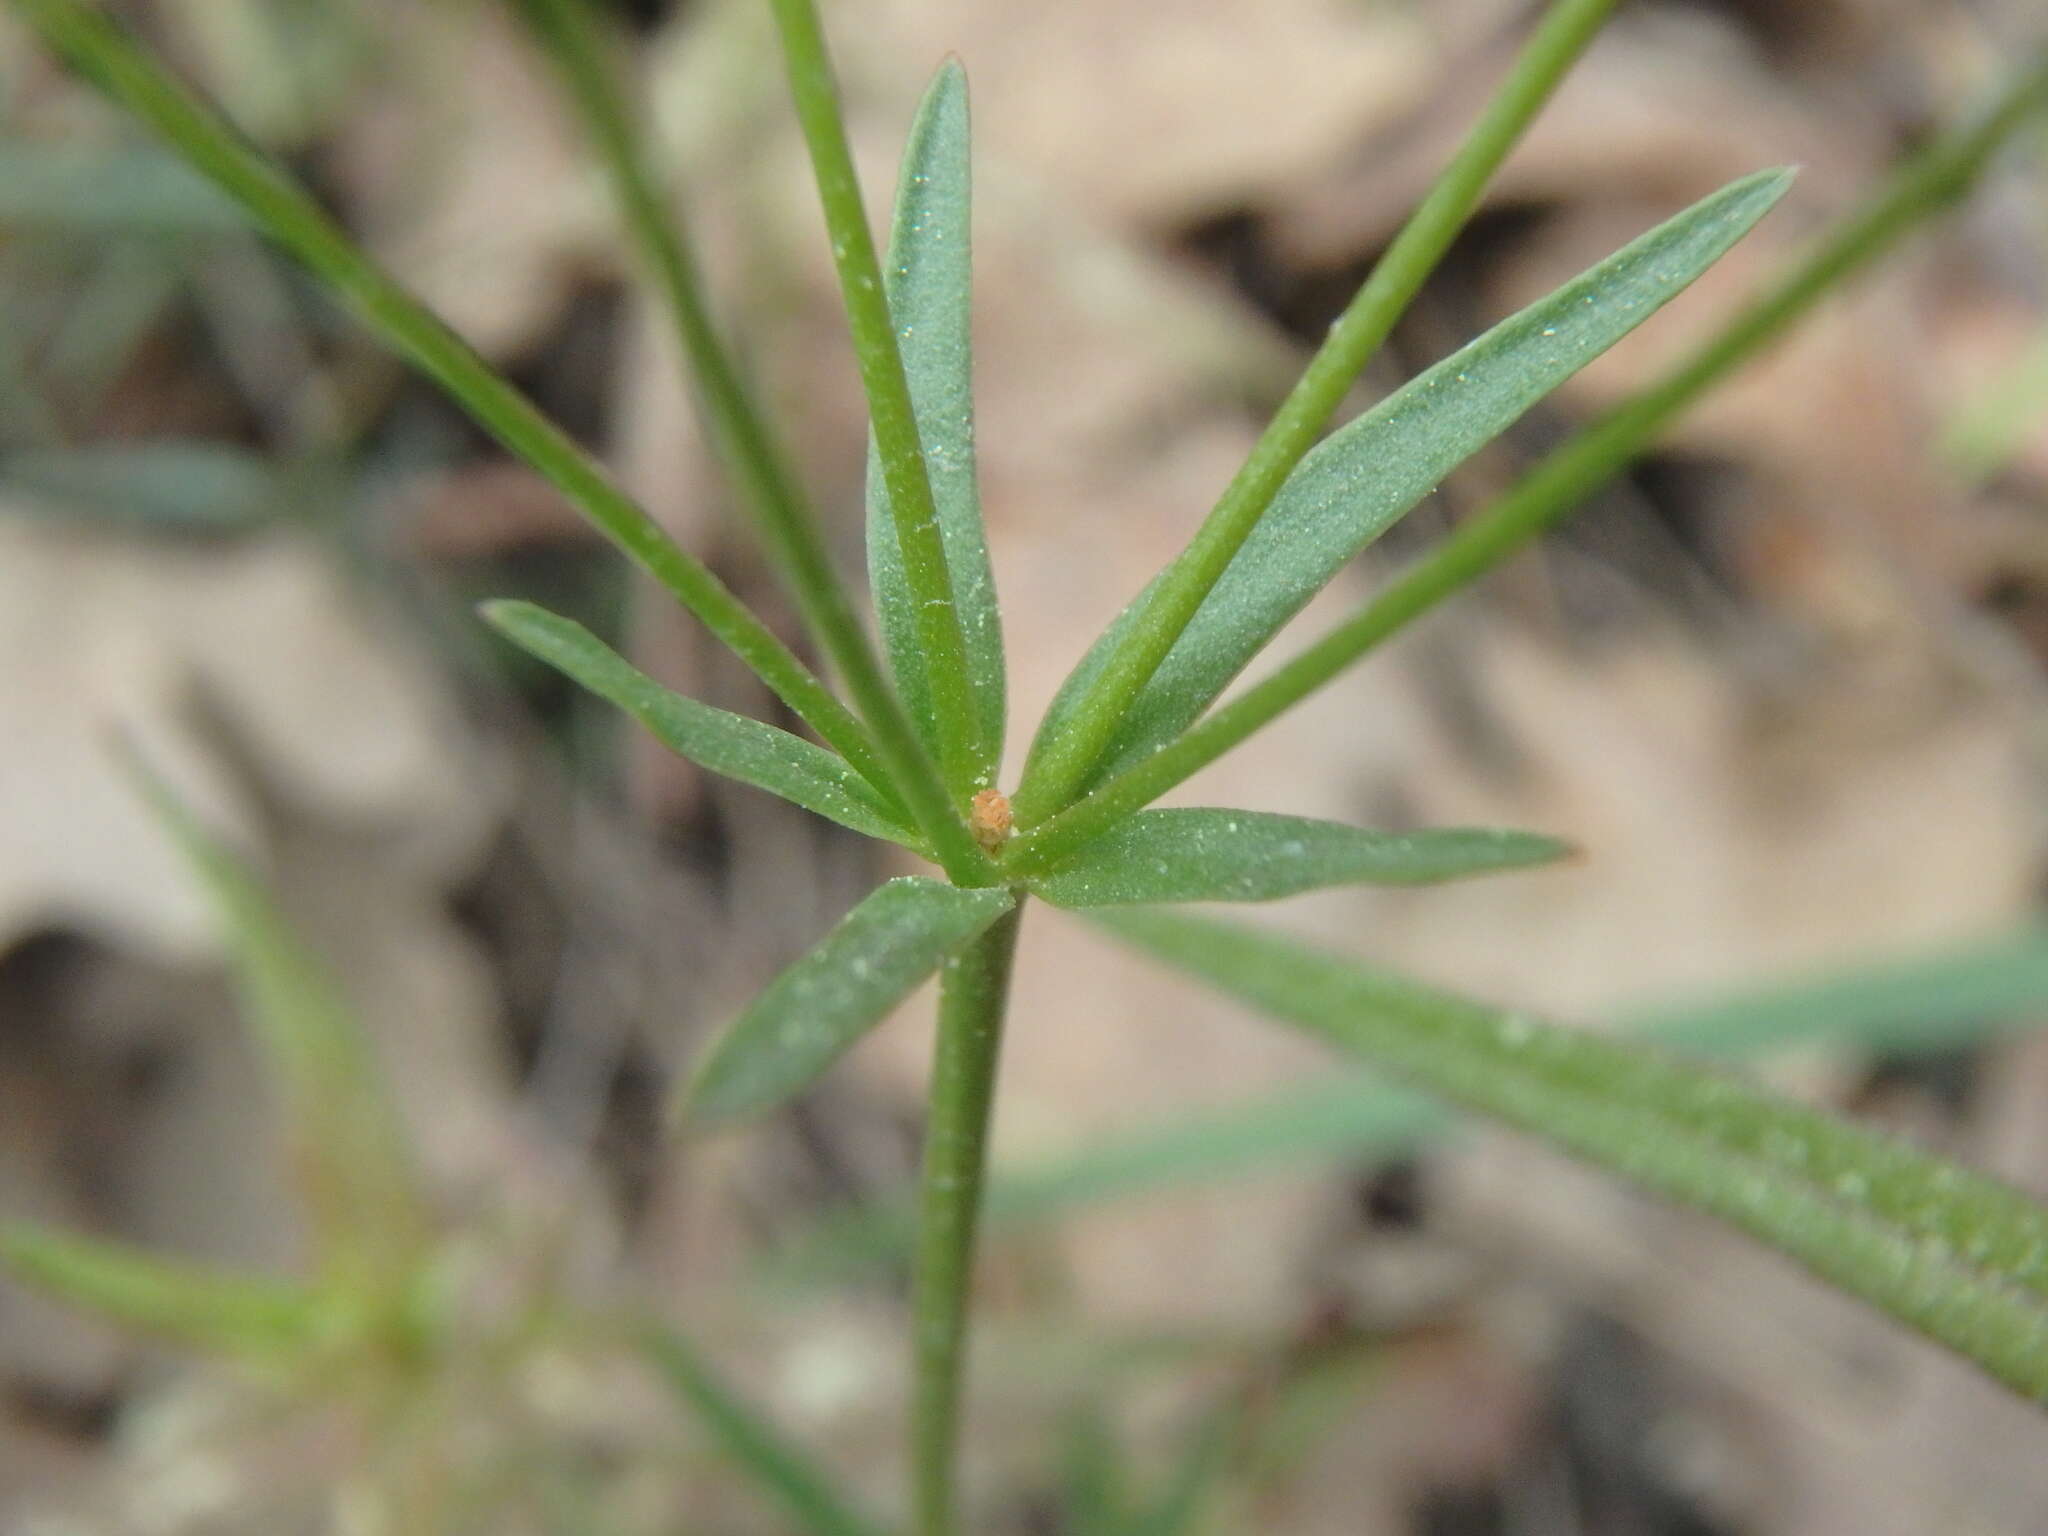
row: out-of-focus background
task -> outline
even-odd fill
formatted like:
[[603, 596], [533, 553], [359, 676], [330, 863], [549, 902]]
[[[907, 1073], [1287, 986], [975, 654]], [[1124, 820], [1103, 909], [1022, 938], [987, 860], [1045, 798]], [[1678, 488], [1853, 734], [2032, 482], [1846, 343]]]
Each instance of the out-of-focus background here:
[[[254, 1271], [293, 1269], [305, 1235], [262, 1070], [228, 993], [213, 912], [105, 749], [122, 726], [212, 823], [236, 834], [376, 1035], [478, 1325], [404, 1405], [259, 1382], [131, 1338], [0, 1282], [0, 1531], [772, 1531], [782, 1527], [626, 1355], [577, 1329], [504, 1319], [654, 1308], [883, 1510], [896, 1507], [904, 1288], [888, 1213], [914, 1168], [928, 1026], [921, 998], [792, 1111], [720, 1141], [675, 1144], [662, 1101], [697, 1045], [894, 864], [849, 834], [691, 769], [486, 634], [472, 602], [521, 595], [578, 615], [675, 688], [750, 713], [772, 702], [436, 392], [369, 342], [217, 198], [3, 21], [0, 49], [0, 1212]], [[1726, 1016], [1782, 1084], [2048, 1190], [2048, 1047], [2015, 1007], [1894, 971], [1862, 976], [1861, 1027], [1823, 1048], [1769, 1009], [1774, 987], [1894, 958], [2037, 969], [2048, 739], [2048, 183], [2038, 129], [1968, 205], [1843, 295], [1550, 541], [1189, 786], [1183, 796], [1397, 827], [1465, 822], [1538, 828], [1584, 846], [1573, 867], [1433, 890], [1305, 897], [1268, 920], [1469, 992], [1593, 1024], [1758, 994]], [[1509, 1139], [1469, 1133], [1410, 1155], [1348, 1115], [1326, 1058], [1036, 909], [1028, 919], [996, 1140], [1006, 1184], [984, 1272], [968, 1473], [977, 1532], [1106, 1532], [1196, 1460], [1217, 1466], [1210, 1528], [1321, 1536], [2031, 1533], [2048, 1507], [2048, 1421], [1741, 1241]], [[1031, 5], [838, 0], [826, 7], [872, 202], [882, 200], [915, 96], [948, 51], [965, 59], [975, 90], [980, 467], [1013, 674], [1014, 746], [1093, 634], [1189, 534], [1320, 335], [1497, 81], [1533, 10], [1510, 0], [1043, 0]], [[637, 287], [602, 184], [510, 7], [483, 0], [134, 0], [117, 7], [787, 633], [792, 616], [705, 457], [660, 314]], [[1686, 345], [2041, 34], [2029, 0], [1637, 0], [1571, 77], [1360, 390], [1361, 403], [1712, 187], [1766, 164], [1804, 167], [1781, 210], [1689, 294], [1453, 477], [1304, 621], [1325, 619]], [[610, 9], [723, 306], [855, 571], [864, 424], [805, 165], [758, 0], [620, 0]]]

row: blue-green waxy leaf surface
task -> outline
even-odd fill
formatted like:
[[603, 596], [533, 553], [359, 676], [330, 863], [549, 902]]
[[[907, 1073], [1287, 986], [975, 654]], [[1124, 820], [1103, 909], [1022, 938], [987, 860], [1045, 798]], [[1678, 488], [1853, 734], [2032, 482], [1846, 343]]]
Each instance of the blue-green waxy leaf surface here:
[[[1191, 724], [1285, 624], [1355, 556], [1436, 487], [1452, 470], [1680, 292], [1756, 223], [1788, 188], [1791, 173], [1771, 170], [1734, 183], [1659, 226], [1549, 296], [1501, 323], [1326, 439], [1301, 462], [1135, 702], [1095, 777], [1125, 766]], [[1038, 744], [1052, 740], [1142, 610], [1142, 596], [1101, 637], [1062, 687], [1038, 732]]]
[[1404, 835], [1375, 832], [1323, 820], [1236, 810], [1189, 808], [1138, 812], [1048, 875], [1030, 882], [1032, 890], [1050, 903], [1069, 908], [1206, 901], [1268, 901], [1331, 885], [1430, 883], [1552, 862], [1571, 853], [1570, 845], [1530, 833], [1484, 829], [1434, 829]]
[[837, 755], [778, 728], [673, 693], [638, 671], [582, 626], [527, 602], [495, 601], [482, 605], [482, 615], [512, 642], [635, 718], [669, 749], [711, 771], [777, 795], [862, 834], [918, 848], [918, 840], [884, 804], [871, 785]]
[[289, 477], [279, 474], [271, 460], [243, 448], [195, 439], [164, 440], [32, 450], [11, 455], [0, 470], [0, 484], [25, 506], [84, 521], [161, 532], [206, 534], [244, 532], [274, 518], [297, 499]]
[[229, 197], [182, 159], [154, 148], [115, 149], [18, 140], [0, 144], [0, 225], [9, 229], [126, 234], [201, 235], [237, 234], [251, 229], [253, 220]]
[[[916, 115], [903, 163], [884, 278], [926, 461], [979, 718], [983, 775], [992, 777], [1003, 736], [1006, 709], [1004, 658], [999, 614], [977, 492], [971, 383], [970, 169], [967, 80], [957, 61], [940, 69]], [[868, 480], [868, 558], [877, 616], [900, 693], [930, 752], [940, 753], [916, 617], [884, 481], [871, 444]]]
[[953, 955], [1014, 905], [1014, 897], [1004, 889], [964, 889], [923, 878], [899, 878], [885, 883], [856, 906], [815, 948], [779, 975], [713, 1045], [687, 1088], [682, 1110], [692, 1122], [707, 1125], [771, 1109], [806, 1089], [832, 1062]]
[[1114, 934], [1258, 1009], [1446, 1098], [1539, 1136], [1667, 1197], [1714, 1214], [1797, 1259], [1825, 1279], [1963, 1354], [2016, 1390], [2048, 1402], [2048, 1210], [1998, 1182], [1786, 1100], [1737, 1078], [1635, 1045], [1559, 1028], [1434, 992], [1262, 933], [1154, 909], [1131, 909], [1095, 917]]

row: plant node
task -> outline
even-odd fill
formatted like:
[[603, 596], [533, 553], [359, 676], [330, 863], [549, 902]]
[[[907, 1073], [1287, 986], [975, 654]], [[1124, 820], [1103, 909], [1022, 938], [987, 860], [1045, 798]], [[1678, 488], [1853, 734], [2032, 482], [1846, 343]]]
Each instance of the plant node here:
[[974, 795], [970, 803], [970, 827], [976, 840], [984, 851], [991, 856], [998, 854], [1010, 837], [1013, 825], [1013, 816], [1009, 798], [992, 788], [983, 790]]

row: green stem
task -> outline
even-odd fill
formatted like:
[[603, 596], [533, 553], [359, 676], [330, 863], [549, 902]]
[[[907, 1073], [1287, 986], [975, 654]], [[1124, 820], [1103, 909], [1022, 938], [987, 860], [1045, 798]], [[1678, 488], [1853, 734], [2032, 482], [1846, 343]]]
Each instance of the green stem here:
[[1648, 388], [1601, 418], [1533, 469], [1480, 516], [1465, 524], [1358, 613], [1258, 684], [1213, 712], [1186, 733], [1012, 844], [1006, 867], [1018, 874], [1041, 872], [1218, 758], [1332, 679], [1385, 639], [1504, 560], [1572, 510], [1649, 446], [1683, 409], [1771, 343], [1846, 278], [1922, 222], [1966, 193], [2000, 142], [2032, 112], [2048, 106], [2048, 50], [2042, 50], [1979, 116], [1941, 138], [1894, 173], [1883, 190], [1845, 222], [1781, 282], [1746, 308], [1726, 328]]
[[13, 0], [14, 8], [77, 70], [149, 126], [246, 208], [262, 230], [334, 289], [348, 309], [386, 342], [441, 385], [497, 440], [553, 483], [581, 513], [693, 613], [823, 739], [869, 778], [887, 777], [865, 728], [711, 571], [685, 551], [578, 446], [353, 242], [335, 221], [270, 158], [153, 61], [109, 18], [77, 0]]
[[1140, 691], [1153, 676], [1222, 574], [1469, 218], [1492, 175], [1611, 13], [1617, 0], [1558, 0], [1544, 18], [1472, 132], [1361, 287], [1195, 536], [1168, 569], [1128, 634], [1059, 730], [1029, 767], [1012, 805], [1018, 827], [1027, 829], [1068, 805], [1097, 766]]
[[920, 1194], [917, 1245], [914, 1259], [913, 1340], [914, 1376], [910, 1426], [912, 1495], [915, 1536], [950, 1536], [957, 1529], [954, 1490], [971, 1282], [986, 1163], [986, 1148], [1005, 1011], [1022, 910], [1022, 901], [944, 969]]
[[967, 655], [929, 477], [897, 335], [846, 134], [830, 62], [813, 0], [770, 0], [781, 35], [791, 91], [811, 157], [907, 581], [913, 598], [933, 704], [942, 769], [961, 806], [977, 784], [984, 756]]
[[329, 1317], [327, 1294], [296, 1282], [162, 1257], [149, 1250], [11, 1221], [0, 1224], [0, 1263], [11, 1280], [135, 1330], [169, 1341], [232, 1355], [249, 1363], [291, 1368], [318, 1346]]
[[815, 1462], [719, 1376], [706, 1359], [683, 1336], [657, 1323], [629, 1331], [628, 1338], [637, 1341], [658, 1374], [759, 1490], [780, 1504], [799, 1530], [812, 1536], [878, 1536], [877, 1527], [858, 1511]]
[[675, 217], [658, 188], [622, 90], [606, 64], [586, 0], [521, 0], [522, 8], [562, 75], [607, 168], [626, 221], [667, 305], [698, 388], [700, 405], [745, 503], [780, 568], [811, 633], [839, 671], [888, 768], [877, 785], [892, 803], [907, 799], [913, 817], [956, 879], [984, 878], [986, 868], [895, 694], [888, 684], [797, 480], [710, 317], [699, 266]]

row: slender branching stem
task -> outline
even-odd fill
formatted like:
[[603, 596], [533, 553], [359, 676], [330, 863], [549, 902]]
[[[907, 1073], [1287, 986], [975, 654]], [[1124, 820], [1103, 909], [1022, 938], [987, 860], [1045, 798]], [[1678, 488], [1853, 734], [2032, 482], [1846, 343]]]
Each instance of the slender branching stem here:
[[649, 1323], [625, 1329], [625, 1342], [637, 1343], [660, 1377], [735, 1462], [750, 1472], [757, 1486], [783, 1507], [798, 1529], [813, 1536], [881, 1536], [876, 1526], [848, 1503], [810, 1456], [732, 1387], [688, 1340], [664, 1324]]
[[825, 741], [871, 778], [885, 774], [874, 744], [860, 723], [770, 630], [710, 570], [683, 549], [582, 449], [363, 251], [288, 173], [143, 52], [114, 21], [80, 0], [13, 0], [15, 9], [75, 68], [161, 136], [240, 203], [264, 232], [327, 283], [359, 320], [448, 391], [478, 424], [554, 484], [583, 515], [692, 612]]
[[1480, 516], [1468, 522], [1366, 606], [1258, 684], [1208, 715], [1190, 730], [1011, 845], [1008, 864], [1018, 874], [1044, 870], [1239, 744], [1352, 665], [1375, 646], [1485, 573], [1564, 516], [1645, 449], [1685, 408], [1773, 342], [1845, 279], [1967, 191], [2001, 142], [2034, 112], [2048, 108], [2048, 50], [2042, 50], [1975, 116], [1902, 165], [1872, 199], [1842, 223], [1782, 280], [1651, 386], [1602, 417], [1534, 468]]
[[770, 0], [781, 36], [794, 105], [808, 146], [868, 406], [881, 470], [916, 616], [934, 712], [941, 767], [961, 809], [981, 782], [982, 766], [994, 744], [983, 745], [965, 643], [905, 368], [843, 120], [836, 86], [814, 0]]
[[986, 1163], [986, 1149], [1005, 1011], [1022, 910], [1021, 902], [944, 968], [926, 1134], [914, 1265], [911, 1484], [915, 1536], [952, 1536], [955, 1531], [955, 1469], [959, 1439], [971, 1282]]
[[710, 316], [699, 266], [676, 214], [657, 187], [637, 124], [606, 60], [588, 0], [521, 0], [522, 8], [560, 71], [613, 182], [628, 228], [665, 301], [695, 383], [704, 415], [746, 504], [819, 647], [835, 665], [889, 770], [878, 786], [894, 802], [907, 801], [913, 818], [956, 877], [977, 878], [983, 869], [949, 796], [885, 676], [795, 475]]
[[1556, 0], [1478, 123], [1348, 306], [1197, 533], [1167, 570], [1127, 634], [1056, 735], [1042, 744], [1012, 802], [1018, 825], [1027, 829], [1067, 806], [1092, 775], [1138, 694], [1160, 666], [1203, 602], [1468, 219], [1493, 174], [1613, 10], [1616, 0]]

